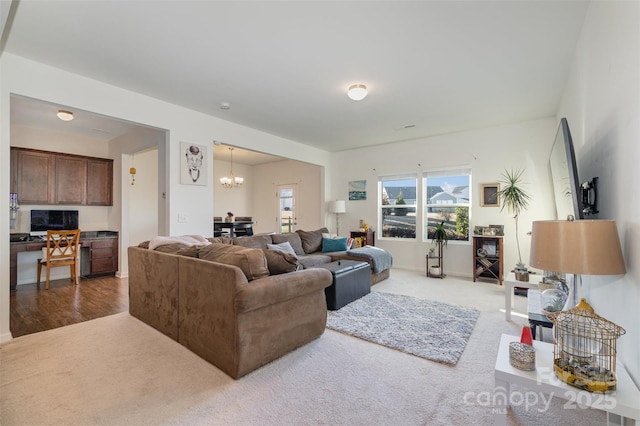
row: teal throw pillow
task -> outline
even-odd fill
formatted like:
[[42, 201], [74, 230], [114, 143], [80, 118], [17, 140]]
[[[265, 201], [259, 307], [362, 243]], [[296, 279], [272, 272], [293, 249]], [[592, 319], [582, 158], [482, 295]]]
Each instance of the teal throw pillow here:
[[343, 251], [347, 251], [347, 242], [348, 238], [323, 238], [322, 245], [322, 252], [324, 253], [328, 252]]

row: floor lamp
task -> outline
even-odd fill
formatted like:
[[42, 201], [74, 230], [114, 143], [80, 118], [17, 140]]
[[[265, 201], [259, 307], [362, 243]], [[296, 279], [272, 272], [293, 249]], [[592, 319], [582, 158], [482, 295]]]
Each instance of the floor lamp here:
[[336, 200], [338, 201], [334, 201], [330, 202], [329, 209], [330, 212], [335, 214], [336, 216], [336, 234], [339, 235], [339, 214], [343, 214], [346, 213], [346, 204], [344, 200]]
[[576, 286], [576, 280], [581, 279], [581, 275], [623, 275], [626, 271], [615, 221], [611, 220], [556, 220], [554, 221], [534, 221], [532, 225], [530, 260], [531, 266], [548, 271], [574, 274], [574, 278], [565, 307], [571, 307], [577, 305]]

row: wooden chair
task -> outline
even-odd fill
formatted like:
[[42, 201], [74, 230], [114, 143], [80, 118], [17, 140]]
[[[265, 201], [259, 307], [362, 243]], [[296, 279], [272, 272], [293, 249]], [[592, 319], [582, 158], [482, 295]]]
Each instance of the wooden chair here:
[[42, 266], [46, 267], [46, 282], [45, 289], [49, 290], [50, 275], [50, 271], [52, 267], [66, 266], [70, 267], [71, 280], [77, 285], [79, 282], [79, 276], [78, 272], [80, 244], [79, 245], [80, 229], [74, 230], [48, 230], [46, 246], [42, 250], [43, 254], [43, 258], [38, 260], [37, 282], [38, 288], [40, 284]]

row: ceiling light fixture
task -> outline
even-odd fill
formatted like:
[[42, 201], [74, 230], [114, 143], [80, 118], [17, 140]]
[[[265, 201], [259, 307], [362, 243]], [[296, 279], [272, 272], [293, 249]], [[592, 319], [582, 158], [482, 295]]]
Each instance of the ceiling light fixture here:
[[72, 112], [65, 110], [58, 110], [57, 115], [58, 118], [63, 121], [69, 121], [73, 120], [74, 117]]
[[233, 158], [232, 156], [234, 148], [229, 147], [230, 153], [230, 171], [229, 176], [227, 176], [220, 178], [220, 182], [222, 186], [226, 188], [230, 188], [237, 187], [243, 184], [245, 178], [237, 176], [234, 176], [233, 171]]
[[362, 84], [354, 84], [348, 87], [347, 94], [349, 98], [355, 101], [359, 101], [363, 99], [367, 96], [368, 93], [366, 85]]

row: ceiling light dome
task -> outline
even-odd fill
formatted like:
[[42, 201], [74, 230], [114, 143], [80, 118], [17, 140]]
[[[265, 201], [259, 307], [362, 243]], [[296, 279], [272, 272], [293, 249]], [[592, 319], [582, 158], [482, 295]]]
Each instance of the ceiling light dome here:
[[350, 86], [349, 87], [347, 93], [350, 99], [354, 100], [355, 101], [359, 101], [363, 99], [367, 96], [368, 93], [366, 85], [362, 84], [354, 84]]
[[65, 110], [58, 110], [57, 115], [58, 118], [63, 121], [69, 121], [73, 120], [74, 117], [72, 112]]

